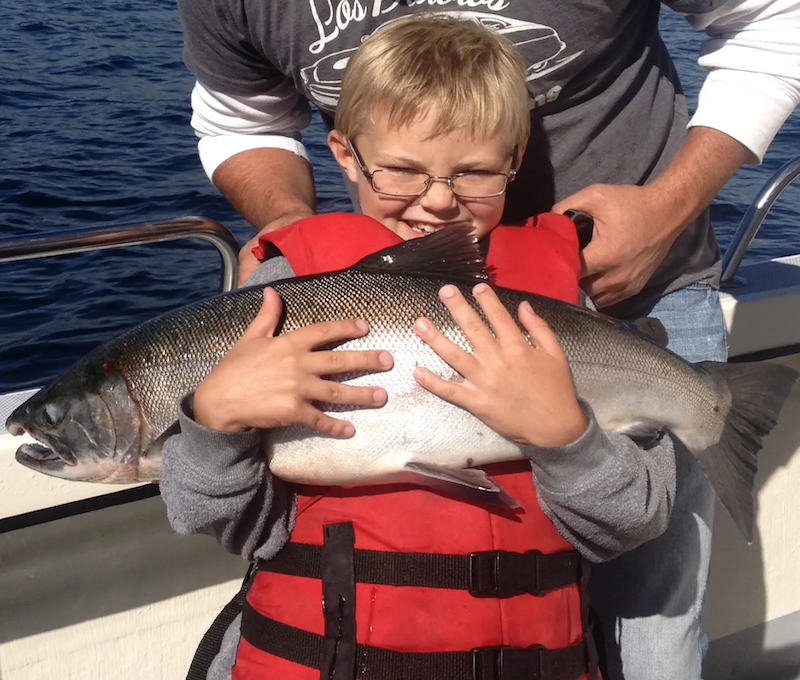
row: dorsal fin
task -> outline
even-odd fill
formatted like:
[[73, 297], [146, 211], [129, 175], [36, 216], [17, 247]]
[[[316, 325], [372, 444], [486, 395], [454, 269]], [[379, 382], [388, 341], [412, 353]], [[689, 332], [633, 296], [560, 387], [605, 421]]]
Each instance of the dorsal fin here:
[[477, 240], [472, 233], [472, 226], [467, 224], [446, 227], [428, 236], [410, 240], [381, 250], [365, 257], [352, 267], [362, 272], [413, 275], [444, 279], [455, 282], [475, 283], [490, 280], [485, 261], [480, 251]]

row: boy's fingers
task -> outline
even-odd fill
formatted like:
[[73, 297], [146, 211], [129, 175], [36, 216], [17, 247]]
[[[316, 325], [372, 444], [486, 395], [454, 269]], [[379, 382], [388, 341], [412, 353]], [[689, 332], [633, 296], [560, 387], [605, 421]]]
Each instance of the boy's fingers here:
[[263, 300], [259, 311], [257, 315], [242, 335], [243, 338], [262, 337], [272, 337], [274, 334], [280, 319], [282, 308], [282, 301], [275, 290], [271, 288], [265, 288], [263, 292]]
[[362, 337], [368, 333], [369, 327], [365, 321], [358, 319], [349, 319], [316, 323], [299, 329], [289, 334], [301, 349], [312, 350], [321, 346], [346, 340]]
[[466, 408], [462, 386], [443, 379], [437, 376], [427, 368], [421, 367], [416, 367], [413, 373], [413, 376], [418, 384], [438, 397], [456, 405]]
[[462, 349], [443, 335], [435, 325], [429, 319], [421, 318], [414, 323], [413, 332], [419, 337], [442, 359], [455, 370], [462, 375], [469, 372], [476, 364], [475, 357]]
[[347, 351], [340, 351], [310, 352], [305, 358], [303, 362], [304, 369], [315, 375], [323, 376], [354, 372], [379, 372], [390, 370], [393, 366], [393, 357], [389, 352], [381, 350]]
[[449, 284], [440, 289], [439, 298], [447, 308], [454, 320], [463, 331], [475, 352], [479, 352], [494, 342], [494, 337], [484, 322], [461, 293], [456, 286]]
[[523, 338], [513, 318], [491, 287], [485, 283], [479, 283], [473, 289], [473, 295], [484, 313], [498, 342], [512, 341]]
[[528, 302], [524, 300], [519, 307], [519, 319], [523, 326], [528, 332], [532, 346], [543, 351], [552, 356], [556, 356], [563, 355], [563, 351], [555, 335], [545, 321], [535, 313]]
[[376, 407], [383, 406], [387, 400], [387, 393], [383, 388], [366, 386], [358, 387], [328, 380], [317, 380], [305, 392], [305, 397], [314, 402], [369, 407]]
[[297, 424], [305, 425], [319, 432], [340, 438], [347, 438], [353, 436], [355, 430], [351, 423], [331, 417], [319, 410], [308, 404], [297, 413]]

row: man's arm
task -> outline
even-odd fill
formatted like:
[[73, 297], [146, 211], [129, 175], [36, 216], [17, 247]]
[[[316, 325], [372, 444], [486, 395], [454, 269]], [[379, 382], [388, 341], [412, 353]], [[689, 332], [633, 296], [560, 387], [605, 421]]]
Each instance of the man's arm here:
[[241, 248], [239, 258], [240, 270], [238, 283], [242, 284], [260, 263], [250, 251], [257, 244], [260, 234], [272, 231], [314, 214], [316, 208], [314, 187], [310, 164], [303, 158], [289, 151], [273, 148], [260, 148], [241, 152], [224, 161], [213, 174], [213, 182], [243, 216], [256, 230], [257, 234]]
[[683, 146], [663, 172], [646, 187], [593, 185], [559, 202], [553, 209], [557, 213], [571, 208], [588, 212], [595, 217], [595, 237], [583, 253], [584, 261], [582, 286], [600, 307], [610, 306], [639, 292], [664, 258], [677, 237], [703, 209], [742, 162], [760, 162], [769, 143], [800, 100], [800, 0], [728, 0], [724, 2], [698, 3], [698, 12], [692, 12], [691, 2], [681, 2], [681, 8], [692, 26], [706, 29], [709, 39], [704, 43], [700, 63], [711, 71], [699, 95], [697, 111], [690, 124], [691, 129]]
[[240, 285], [259, 264], [250, 251], [257, 244], [258, 234], [276, 229], [314, 214], [316, 206], [312, 173], [305, 149], [300, 140], [300, 131], [310, 123], [310, 112], [307, 102], [297, 93], [291, 80], [285, 78], [280, 84], [259, 95], [230, 95], [218, 92], [197, 82], [192, 93], [192, 125], [200, 139], [198, 150], [203, 167], [208, 176], [232, 204], [258, 232], [240, 251]]
[[263, 227], [288, 216], [297, 219], [313, 215], [316, 207], [311, 165], [303, 158], [285, 150], [270, 148], [260, 148], [239, 153], [223, 162], [213, 174], [213, 182], [251, 225], [258, 230], [271, 231]]

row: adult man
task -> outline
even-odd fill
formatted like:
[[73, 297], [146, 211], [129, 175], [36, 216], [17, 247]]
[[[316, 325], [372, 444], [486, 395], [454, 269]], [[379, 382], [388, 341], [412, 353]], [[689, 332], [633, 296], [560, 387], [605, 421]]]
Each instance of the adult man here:
[[[580, 209], [595, 216], [594, 240], [584, 251], [583, 287], [606, 312], [621, 316], [646, 312], [660, 317], [669, 329], [671, 348], [691, 360], [726, 358], [722, 318], [715, 290], [719, 255], [705, 207], [740, 163], [759, 161], [776, 131], [800, 100], [800, 2], [796, 0], [677, 0], [670, 4], [711, 35], [700, 62], [710, 69], [688, 136], [685, 103], [676, 74], [657, 32], [658, 1], [610, 0], [601, 3], [533, 2], [526, 0], [310, 0], [288, 4], [265, 0], [178, 0], [185, 34], [185, 61], [199, 80], [192, 95], [194, 127], [202, 137], [198, 148], [207, 174], [258, 231], [271, 231], [315, 212], [313, 180], [298, 133], [309, 123], [308, 99], [329, 119], [335, 109], [342, 69], [362, 39], [393, 19], [428, 8], [451, 12], [506, 33], [525, 59], [534, 123], [533, 136], [516, 181], [509, 188], [505, 223], [547, 210]], [[593, 596], [608, 641], [609, 677], [699, 679], [703, 645], [701, 610], [709, 561], [713, 497], [689, 455], [678, 455], [679, 485], [670, 526], [664, 536], [594, 571]], [[257, 265], [250, 253], [251, 242], [241, 252], [243, 278]]]

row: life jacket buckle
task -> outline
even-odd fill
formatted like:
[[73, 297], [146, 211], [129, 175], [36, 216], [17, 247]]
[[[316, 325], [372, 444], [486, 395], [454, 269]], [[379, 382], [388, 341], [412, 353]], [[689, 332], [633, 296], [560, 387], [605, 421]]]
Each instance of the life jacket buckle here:
[[476, 552], [469, 555], [469, 592], [474, 597], [483, 597], [506, 598], [526, 593], [539, 596], [544, 592], [540, 586], [539, 569], [539, 557], [543, 554], [536, 550], [519, 553], [499, 550], [493, 551]]
[[472, 651], [472, 680], [544, 680], [542, 664], [542, 652], [546, 649], [541, 644], [523, 648], [502, 646], [475, 648]]

